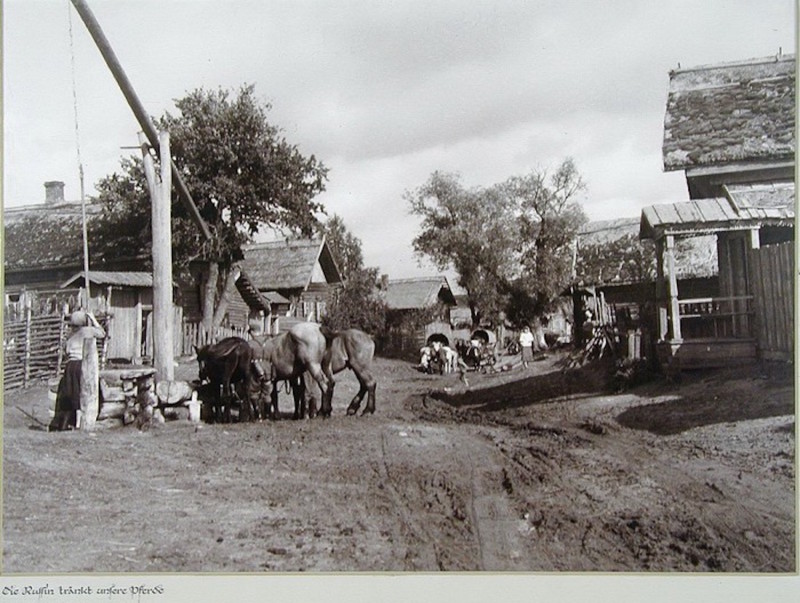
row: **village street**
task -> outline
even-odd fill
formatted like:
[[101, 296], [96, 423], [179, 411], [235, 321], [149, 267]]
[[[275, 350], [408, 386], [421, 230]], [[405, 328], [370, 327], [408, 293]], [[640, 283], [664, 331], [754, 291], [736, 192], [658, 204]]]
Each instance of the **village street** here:
[[[86, 433], [48, 433], [16, 407], [47, 421], [47, 398], [43, 387], [7, 394], [4, 409], [4, 572], [209, 572], [474, 571], [795, 572], [794, 408], [792, 379], [751, 370], [687, 375], [679, 386], [658, 380], [616, 395], [603, 391], [596, 368], [563, 374], [556, 353], [528, 369], [488, 375], [471, 373], [469, 393], [455, 376], [424, 375], [403, 361], [377, 359], [378, 404], [375, 416], [345, 417], [345, 407], [357, 387], [351, 373], [340, 375], [331, 419], [216, 425], [171, 421], [142, 433], [131, 426]], [[281, 410], [288, 415], [290, 396], [281, 394]]]

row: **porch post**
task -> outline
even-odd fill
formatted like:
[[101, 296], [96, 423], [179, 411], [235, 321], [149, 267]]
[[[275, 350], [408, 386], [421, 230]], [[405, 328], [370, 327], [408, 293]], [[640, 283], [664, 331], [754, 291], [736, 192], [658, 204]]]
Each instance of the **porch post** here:
[[757, 227], [749, 230], [749, 241], [751, 249], [760, 249], [760, 229]]
[[665, 300], [666, 298], [665, 292], [664, 271], [664, 241], [663, 236], [655, 239], [656, 255], [656, 270], [657, 270], [655, 295], [656, 299], [656, 308], [658, 324], [658, 341], [666, 341], [668, 333], [668, 325]]
[[682, 341], [678, 298], [677, 275], [676, 274], [674, 250], [674, 235], [666, 235], [665, 240], [665, 250], [668, 292], [669, 298], [669, 313], [672, 325], [671, 341]]

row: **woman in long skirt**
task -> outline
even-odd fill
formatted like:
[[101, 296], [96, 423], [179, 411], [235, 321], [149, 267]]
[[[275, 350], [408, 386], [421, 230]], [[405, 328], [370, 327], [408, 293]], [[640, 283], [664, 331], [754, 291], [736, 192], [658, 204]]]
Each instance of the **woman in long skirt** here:
[[525, 325], [523, 328], [519, 336], [519, 341], [521, 349], [521, 360], [524, 368], [528, 367], [529, 363], [533, 361], [533, 349], [534, 337], [529, 326]]
[[62, 431], [77, 428], [77, 412], [80, 408], [81, 370], [83, 351], [83, 341], [87, 338], [105, 338], [105, 332], [93, 315], [82, 311], [75, 311], [69, 317], [70, 326], [74, 330], [65, 343], [65, 348], [67, 359], [64, 372], [58, 386], [54, 417], [49, 426], [49, 431]]

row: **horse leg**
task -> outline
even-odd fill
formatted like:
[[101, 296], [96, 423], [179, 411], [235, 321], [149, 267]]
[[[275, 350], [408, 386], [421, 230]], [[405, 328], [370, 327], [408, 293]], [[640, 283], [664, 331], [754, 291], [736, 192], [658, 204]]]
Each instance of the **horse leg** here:
[[224, 393], [223, 402], [224, 406], [223, 415], [223, 419], [222, 419], [224, 423], [231, 423], [231, 408], [233, 395], [232, 395], [230, 379], [229, 378], [224, 381]]
[[272, 385], [270, 395], [270, 418], [276, 421], [279, 417], [279, 409], [278, 400], [279, 388], [277, 380], [273, 380], [270, 385]]
[[333, 379], [327, 377], [320, 364], [311, 364], [308, 369], [313, 378], [319, 386], [322, 393], [321, 407], [319, 413], [323, 417], [330, 417], [332, 410], [332, 403], [333, 391], [335, 383]]
[[369, 394], [367, 404], [362, 414], [373, 414], [375, 411], [375, 399], [376, 381], [368, 371], [363, 371], [360, 373], [355, 373], [360, 385], [359, 391], [353, 399], [347, 409], [347, 414], [352, 415], [356, 413], [360, 407], [365, 395]]
[[297, 420], [305, 418], [306, 414], [306, 389], [304, 379], [302, 375], [300, 377], [290, 380], [291, 387], [294, 403], [294, 410], [293, 419]]

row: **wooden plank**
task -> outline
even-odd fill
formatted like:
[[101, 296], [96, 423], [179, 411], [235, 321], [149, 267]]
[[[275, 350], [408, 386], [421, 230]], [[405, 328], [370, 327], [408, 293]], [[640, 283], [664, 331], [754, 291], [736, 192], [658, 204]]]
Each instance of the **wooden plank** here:
[[792, 243], [774, 246], [779, 266], [779, 282], [782, 288], [777, 298], [782, 319], [783, 327], [781, 333], [783, 341], [780, 351], [788, 352], [793, 350], [794, 319], [793, 315], [794, 293], [794, 268], [793, 257], [794, 251]]
[[774, 247], [768, 249], [767, 256], [769, 260], [770, 267], [771, 301], [770, 314], [774, 317], [775, 323], [774, 344], [771, 349], [776, 350], [785, 349], [788, 345], [785, 332], [788, 326], [788, 318], [783, 311], [783, 305], [780, 298], [783, 290], [783, 274], [781, 256], [778, 249]]

